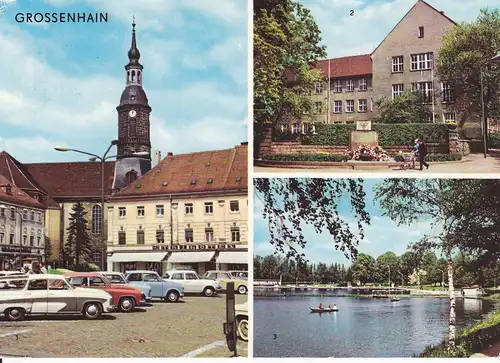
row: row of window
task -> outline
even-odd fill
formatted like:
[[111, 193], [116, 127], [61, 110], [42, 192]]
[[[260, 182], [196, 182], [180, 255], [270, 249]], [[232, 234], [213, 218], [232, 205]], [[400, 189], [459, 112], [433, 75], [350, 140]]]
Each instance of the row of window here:
[[[184, 231], [184, 241], [187, 243], [194, 243], [194, 232], [193, 228], [186, 228]], [[231, 227], [231, 242], [240, 242], [241, 238], [241, 235], [239, 227]], [[208, 243], [215, 242], [214, 233], [213, 228], [205, 228], [205, 238], [204, 242]], [[165, 231], [159, 228], [156, 232], [156, 242], [160, 244], [165, 243]], [[145, 231], [146, 230], [142, 229], [137, 231], [137, 244], [145, 244]], [[126, 231], [118, 231], [118, 241], [119, 245], [125, 245], [127, 237]]]
[[[411, 88], [412, 92], [418, 91], [422, 93], [423, 102], [428, 103], [433, 102], [434, 95], [433, 82], [429, 82], [421, 82], [411, 83]], [[446, 82], [441, 82], [441, 95], [442, 103], [453, 103], [455, 99], [454, 93], [452, 89], [450, 84]], [[404, 84], [392, 84], [392, 98], [397, 97], [404, 93]]]
[[23, 220], [28, 221], [32, 221], [40, 223], [42, 223], [42, 220], [43, 216], [42, 212], [37, 212], [32, 210], [24, 209], [22, 211], [17, 211], [15, 207], [10, 207], [9, 209], [9, 213], [7, 213], [6, 208], [4, 208], [0, 207], [0, 218], [3, 217], [3, 218], [7, 217], [7, 215], [12, 219], [16, 219], [16, 214], [17, 214], [21, 215]]
[[[333, 80], [330, 84], [330, 90], [336, 93], [348, 92], [361, 91], [368, 91], [368, 80], [364, 78], [357, 80], [348, 79], [346, 80]], [[322, 83], [317, 83], [315, 86], [315, 94], [323, 94], [323, 87]]]
[[[41, 246], [41, 238], [40, 236], [36, 237], [36, 246], [35, 243], [35, 236], [30, 234], [29, 239], [29, 246], [34, 247], [34, 246], [39, 247]], [[15, 240], [15, 235], [16, 234], [12, 233], [9, 236], [9, 245], [19, 244], [17, 240], [17, 244]], [[5, 239], [5, 234], [0, 232], [0, 244], [6, 244], [7, 241]], [[22, 245], [24, 246], [28, 246], [28, 237], [27, 235], [23, 235], [23, 240]]]
[[[204, 213], [211, 216], [214, 212], [214, 202], [204, 202]], [[184, 215], [193, 215], [194, 211], [194, 203], [184, 203]], [[230, 211], [237, 214], [240, 210], [239, 205], [239, 200], [233, 200], [229, 202], [230, 207]], [[164, 205], [156, 205], [156, 217], [164, 217], [165, 213], [165, 209]], [[145, 217], [145, 206], [136, 206], [137, 213], [137, 217]], [[127, 207], [119, 207], [118, 209], [120, 218], [126, 217], [127, 213]]]
[[[368, 111], [368, 99], [358, 99], [357, 102], [357, 112], [364, 113]], [[344, 101], [340, 100], [336, 100], [332, 102], [333, 112], [338, 114], [343, 112], [343, 107]], [[355, 112], [355, 100], [345, 100], [345, 113], [351, 113]], [[315, 114], [323, 114], [323, 102], [315, 102]]]
[[[434, 65], [434, 56], [432, 52], [427, 52], [429, 53], [413, 54], [410, 55], [410, 71], [414, 71], [427, 70], [433, 69]], [[392, 57], [392, 73], [400, 73], [404, 72], [404, 56], [396, 56]]]

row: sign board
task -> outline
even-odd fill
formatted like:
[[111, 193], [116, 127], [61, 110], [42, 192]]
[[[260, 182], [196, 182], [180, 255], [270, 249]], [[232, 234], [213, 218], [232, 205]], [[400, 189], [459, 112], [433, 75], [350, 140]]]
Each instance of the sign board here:
[[371, 121], [357, 121], [356, 124], [356, 130], [361, 131], [371, 131]]
[[366, 144], [370, 147], [378, 146], [378, 133], [375, 131], [352, 131], [350, 135], [350, 150], [356, 150], [360, 145]]
[[152, 246], [152, 250], [157, 250], [176, 251], [199, 250], [218, 250], [233, 249], [237, 248], [237, 244], [218, 244], [216, 245], [156, 245]]
[[234, 282], [228, 282], [226, 288], [226, 321], [223, 325], [224, 334], [226, 335], [226, 340], [228, 349], [233, 352], [235, 357], [237, 356], [237, 335], [236, 331], [237, 325], [235, 313], [235, 297]]

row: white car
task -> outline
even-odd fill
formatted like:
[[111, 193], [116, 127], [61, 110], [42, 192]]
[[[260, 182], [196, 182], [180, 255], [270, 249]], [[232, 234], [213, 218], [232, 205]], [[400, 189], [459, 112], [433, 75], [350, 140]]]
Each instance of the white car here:
[[184, 293], [200, 293], [208, 297], [210, 297], [218, 293], [221, 289], [221, 285], [217, 281], [205, 279], [200, 279], [195, 271], [185, 270], [168, 270], [164, 275], [164, 279], [167, 280], [176, 282], [182, 285], [184, 289]]
[[235, 305], [235, 315], [237, 323], [237, 336], [244, 341], [248, 341], [248, 305], [246, 301], [244, 304], [239, 304]]
[[22, 320], [27, 315], [80, 314], [89, 319], [98, 319], [102, 313], [111, 312], [116, 308], [112, 305], [112, 295], [100, 289], [76, 288], [62, 275], [40, 274], [33, 275], [0, 277], [0, 313], [3, 313], [7, 320], [14, 321]]

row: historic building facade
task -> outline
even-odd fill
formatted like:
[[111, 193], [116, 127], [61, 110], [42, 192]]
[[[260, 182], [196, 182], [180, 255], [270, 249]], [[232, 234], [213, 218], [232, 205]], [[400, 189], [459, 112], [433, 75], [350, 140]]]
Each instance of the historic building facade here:
[[12, 183], [5, 177], [0, 174], [0, 269], [4, 270], [22, 266], [35, 261], [45, 262], [45, 238], [44, 227], [45, 209], [44, 205], [24, 192], [16, 185]]
[[110, 198], [108, 210], [108, 270], [121, 271], [136, 269], [154, 269], [162, 273], [168, 269], [180, 266], [193, 268], [200, 274], [210, 269], [247, 269], [248, 233], [248, 194], [247, 163], [248, 152], [246, 143], [230, 149], [175, 155], [170, 154], [148, 173]]
[[[422, 91], [424, 102], [430, 106], [426, 121], [438, 123], [459, 121], [453, 107], [454, 95], [448, 84], [436, 76], [436, 59], [445, 33], [457, 23], [424, 1], [418, 0], [414, 5], [371, 54], [322, 60], [315, 65], [326, 78], [326, 84], [318, 84], [312, 92], [316, 110], [315, 115], [306, 122], [321, 123], [353, 123], [372, 119], [378, 112], [375, 103], [382, 97], [395, 98], [407, 90]], [[291, 126], [295, 132], [307, 127], [297, 123]]]

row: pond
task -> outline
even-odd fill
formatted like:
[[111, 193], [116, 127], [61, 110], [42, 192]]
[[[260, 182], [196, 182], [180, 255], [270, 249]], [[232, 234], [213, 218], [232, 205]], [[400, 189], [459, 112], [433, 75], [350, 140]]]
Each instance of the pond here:
[[[429, 345], [437, 345], [448, 335], [449, 300], [445, 298], [410, 298], [395, 302], [385, 299], [363, 299], [343, 297], [305, 297], [254, 298], [254, 357], [412, 357], [421, 353]], [[494, 308], [494, 304], [487, 300], [465, 299], [458, 298], [457, 303], [457, 330], [471, 326], [486, 316]], [[310, 313], [309, 307], [317, 307], [321, 303], [326, 306], [336, 304], [339, 312], [318, 314]]]

